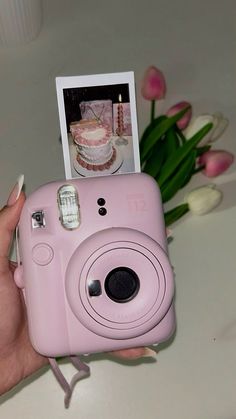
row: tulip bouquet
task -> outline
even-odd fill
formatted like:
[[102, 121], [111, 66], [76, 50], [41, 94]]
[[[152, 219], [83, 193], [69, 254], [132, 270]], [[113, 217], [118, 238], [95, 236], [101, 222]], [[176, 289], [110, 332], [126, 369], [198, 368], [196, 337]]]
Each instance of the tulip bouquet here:
[[[155, 178], [161, 190], [163, 204], [172, 199], [179, 190], [186, 186], [192, 177], [200, 171], [209, 178], [219, 175], [229, 168], [235, 158], [229, 151], [220, 150], [212, 150], [212, 143], [222, 135], [228, 125], [228, 121], [220, 112], [212, 115], [204, 114], [192, 119], [192, 107], [190, 103], [183, 101], [173, 106], [163, 115], [155, 116], [155, 109], [156, 101], [164, 98], [166, 94], [166, 82], [163, 73], [155, 67], [149, 67], [144, 76], [141, 89], [142, 96], [151, 102], [151, 114], [150, 123], [144, 131], [140, 141], [140, 154], [142, 170]], [[195, 189], [189, 193], [183, 203], [165, 213], [166, 226], [172, 224], [189, 211], [198, 215], [208, 213], [220, 203], [222, 198], [222, 193], [213, 183]]]

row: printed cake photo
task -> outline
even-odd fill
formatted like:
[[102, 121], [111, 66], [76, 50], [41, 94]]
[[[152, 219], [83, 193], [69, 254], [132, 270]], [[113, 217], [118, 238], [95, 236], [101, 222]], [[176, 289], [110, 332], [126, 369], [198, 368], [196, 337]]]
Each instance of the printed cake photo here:
[[66, 179], [82, 177], [104, 176], [113, 174], [132, 173], [140, 171], [139, 142], [137, 123], [134, 76], [133, 72], [114, 73], [83, 76], [57, 77], [56, 82], [63, 151]]
[[71, 133], [77, 152], [76, 159], [80, 166], [90, 171], [102, 171], [110, 168], [113, 164], [115, 162], [117, 153], [115, 148], [112, 144], [112, 133], [109, 126], [96, 120], [85, 120], [85, 119], [78, 122], [71, 123], [70, 128]]

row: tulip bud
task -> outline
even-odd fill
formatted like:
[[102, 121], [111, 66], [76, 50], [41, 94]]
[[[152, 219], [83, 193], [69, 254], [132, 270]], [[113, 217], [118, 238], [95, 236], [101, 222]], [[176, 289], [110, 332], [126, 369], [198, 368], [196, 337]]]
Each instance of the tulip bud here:
[[203, 165], [205, 166], [202, 172], [208, 177], [214, 177], [219, 175], [226, 171], [231, 165], [233, 163], [234, 159], [234, 155], [226, 151], [222, 150], [209, 150], [200, 156], [198, 163], [201, 167]]
[[[185, 131], [185, 135], [186, 139], [190, 139], [191, 138], [202, 128], [207, 124], [210, 123], [214, 124], [214, 119], [212, 115], [203, 114], [205, 115], [200, 115], [192, 120]], [[210, 142], [210, 138], [212, 133], [213, 127], [212, 128], [200, 143], [201, 145], [202, 146], [207, 144]]]
[[223, 116], [223, 114], [219, 112], [217, 112], [213, 114], [214, 120], [214, 125], [211, 137], [211, 142], [215, 142], [218, 138], [220, 138], [226, 129], [229, 123], [229, 120]]
[[210, 184], [194, 189], [188, 194], [186, 198], [186, 202], [188, 203], [189, 209], [194, 215], [203, 215], [208, 213], [218, 206], [221, 201], [223, 196], [222, 192], [218, 189], [216, 189], [216, 185]]
[[163, 74], [160, 70], [153, 66], [151, 66], [146, 70], [142, 83], [141, 89], [141, 93], [144, 98], [148, 100], [159, 100], [164, 98], [166, 93], [166, 84], [165, 79]]
[[188, 107], [189, 108], [188, 110], [180, 120], [178, 120], [176, 124], [177, 124], [178, 128], [182, 130], [186, 128], [188, 125], [191, 119], [192, 115], [192, 108], [190, 103], [185, 101], [182, 101], [171, 107], [166, 113], [167, 116], [169, 117], [173, 116], [182, 110]]
[[198, 145], [200, 147], [201, 147], [217, 140], [223, 133], [227, 127], [228, 125], [228, 120], [220, 113], [218, 112], [212, 115], [208, 114], [204, 114], [200, 115], [191, 121], [187, 128], [186, 127], [185, 136], [188, 139], [192, 138], [202, 127], [208, 123], [212, 123], [213, 127]]

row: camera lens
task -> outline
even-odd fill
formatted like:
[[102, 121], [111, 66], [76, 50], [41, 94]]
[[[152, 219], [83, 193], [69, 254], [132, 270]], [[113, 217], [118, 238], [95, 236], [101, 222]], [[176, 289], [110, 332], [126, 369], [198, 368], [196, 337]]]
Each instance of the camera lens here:
[[105, 207], [101, 207], [101, 209], [100, 207], [98, 211], [101, 216], [103, 216], [107, 214], [107, 211]]
[[107, 276], [105, 280], [105, 290], [109, 298], [118, 303], [123, 303], [132, 300], [137, 294], [139, 290], [140, 286], [139, 279], [137, 275], [132, 269], [125, 267], [119, 267], [112, 270]]

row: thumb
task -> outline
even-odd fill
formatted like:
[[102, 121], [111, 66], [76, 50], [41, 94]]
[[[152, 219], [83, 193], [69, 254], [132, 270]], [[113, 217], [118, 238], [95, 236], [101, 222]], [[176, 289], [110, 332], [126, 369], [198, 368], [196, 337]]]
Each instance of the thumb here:
[[7, 205], [3, 207], [0, 211], [0, 264], [3, 260], [4, 257], [7, 261], [11, 244], [13, 237], [14, 231], [18, 223], [23, 205], [25, 200], [25, 195], [21, 190], [23, 186], [24, 178], [22, 174], [18, 179], [17, 182], [10, 195], [7, 202]]

